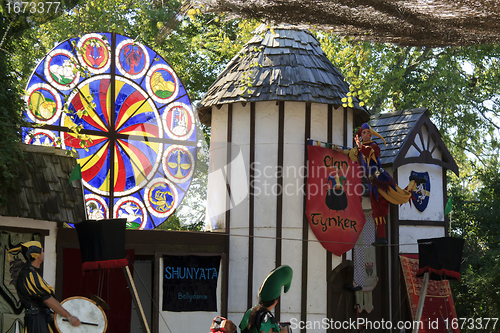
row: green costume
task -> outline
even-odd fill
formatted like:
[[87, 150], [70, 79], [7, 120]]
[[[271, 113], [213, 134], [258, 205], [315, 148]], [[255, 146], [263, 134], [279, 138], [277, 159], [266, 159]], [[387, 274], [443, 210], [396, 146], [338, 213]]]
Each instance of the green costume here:
[[[272, 313], [260, 304], [247, 310], [242, 319], [239, 326], [243, 333], [279, 332], [280, 328], [275, 318]], [[269, 273], [259, 290], [259, 301], [262, 302], [272, 301], [281, 296], [281, 288], [284, 287], [285, 294], [290, 288], [293, 272], [289, 266], [285, 265], [284, 266], [280, 266]], [[250, 329], [248, 328], [249, 318], [252, 310], [257, 307], [262, 308], [257, 313], [255, 317], [254, 325], [252, 325]]]
[[[261, 314], [260, 318], [261, 320], [259, 330], [255, 325], [251, 327], [250, 333], [268, 332], [271, 330], [274, 332], [279, 332], [280, 330], [279, 326], [271, 312], [267, 311], [259, 313]], [[249, 308], [244, 315], [240, 323], [240, 328], [243, 332], [242, 328], [246, 328], [248, 324], [248, 320], [251, 312], [253, 308]], [[257, 317], [256, 323], [260, 322], [259, 321], [259, 314]]]

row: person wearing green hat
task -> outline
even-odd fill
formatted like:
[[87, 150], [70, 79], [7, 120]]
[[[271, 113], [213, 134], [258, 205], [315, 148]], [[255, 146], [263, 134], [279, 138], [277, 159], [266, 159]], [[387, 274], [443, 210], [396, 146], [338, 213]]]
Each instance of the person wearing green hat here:
[[271, 312], [276, 305], [281, 294], [281, 288], [284, 287], [285, 294], [290, 288], [293, 272], [290, 266], [284, 265], [278, 267], [269, 273], [260, 288], [258, 296], [259, 296], [259, 303], [250, 309], [246, 311], [241, 321], [239, 326], [242, 333], [258, 333], [263, 332], [267, 333], [274, 332], [280, 332], [280, 328], [275, 318]]
[[24, 328], [24, 333], [53, 333], [50, 323], [53, 321], [51, 309], [68, 320], [74, 326], [79, 326], [81, 323], [77, 317], [73, 316], [54, 298], [55, 294], [54, 288], [49, 285], [41, 276], [38, 271], [44, 260], [44, 251], [39, 241], [29, 241], [31, 242], [22, 243], [20, 247], [14, 248], [7, 252], [21, 251], [27, 262], [20, 271], [16, 281], [16, 288], [19, 298], [25, 309]]

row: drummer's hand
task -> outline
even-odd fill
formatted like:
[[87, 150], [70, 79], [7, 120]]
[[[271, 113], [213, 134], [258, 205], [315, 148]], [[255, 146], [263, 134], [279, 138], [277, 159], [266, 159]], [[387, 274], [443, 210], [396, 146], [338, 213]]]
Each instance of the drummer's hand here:
[[80, 321], [77, 317], [73, 316], [71, 316], [68, 321], [72, 324], [71, 325], [75, 327], [80, 326], [81, 322]]

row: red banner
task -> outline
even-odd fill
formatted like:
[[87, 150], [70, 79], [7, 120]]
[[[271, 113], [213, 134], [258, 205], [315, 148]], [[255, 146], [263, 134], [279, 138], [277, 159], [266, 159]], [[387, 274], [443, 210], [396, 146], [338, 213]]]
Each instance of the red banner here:
[[351, 161], [348, 157], [331, 149], [318, 146], [308, 145], [308, 162], [306, 215], [310, 226], [315, 235], [325, 249], [339, 256], [353, 248], [365, 224], [365, 218], [362, 208], [361, 200], [363, 191], [363, 187], [361, 181], [362, 171], [355, 162]]
[[[463, 318], [457, 319], [457, 317], [450, 285], [449, 280], [436, 281], [430, 280], [428, 284], [423, 310], [419, 325], [419, 333], [434, 332], [450, 333], [448, 332], [460, 333], [460, 326], [464, 326]], [[415, 320], [423, 279], [417, 277], [416, 274], [419, 268], [419, 262], [418, 255], [400, 255], [401, 265], [404, 278], [413, 321]], [[469, 325], [468, 320], [464, 324]]]

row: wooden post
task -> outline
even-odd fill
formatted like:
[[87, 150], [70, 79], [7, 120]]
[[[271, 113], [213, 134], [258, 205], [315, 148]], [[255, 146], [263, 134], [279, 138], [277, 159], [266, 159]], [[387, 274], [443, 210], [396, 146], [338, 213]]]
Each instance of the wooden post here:
[[419, 298], [416, 315], [415, 321], [417, 324], [415, 328], [414, 326], [412, 333], [418, 333], [422, 313], [426, 295], [429, 279], [429, 271], [424, 274], [422, 286]]
[[139, 298], [138, 295], [133, 278], [132, 278], [130, 270], [128, 266], [128, 265], [124, 267], [122, 267], [124, 271], [124, 272], [132, 297], [132, 298], [142, 326], [143, 332], [151, 333], [150, 332], [150, 330]]

